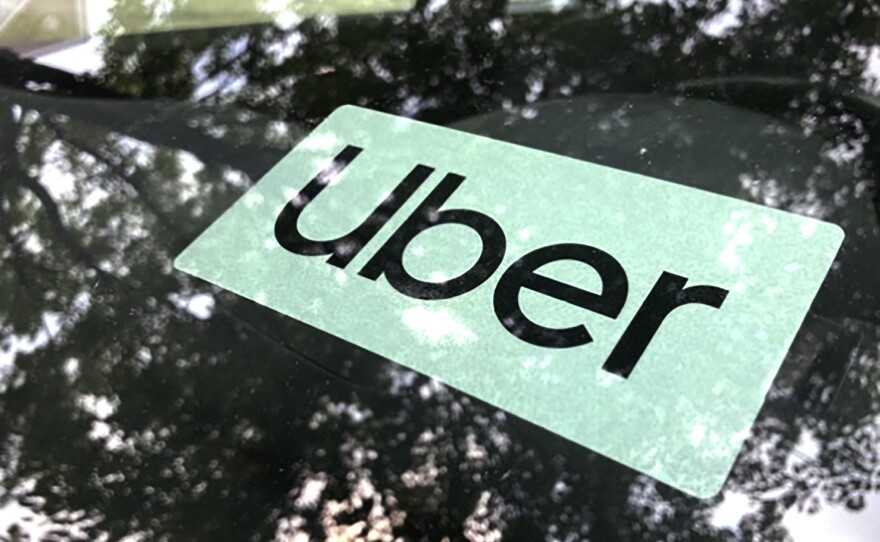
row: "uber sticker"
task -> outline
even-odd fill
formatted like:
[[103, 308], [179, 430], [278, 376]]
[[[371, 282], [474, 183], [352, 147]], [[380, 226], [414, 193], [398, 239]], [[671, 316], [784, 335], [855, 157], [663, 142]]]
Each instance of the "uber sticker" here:
[[720, 489], [773, 380], [843, 240], [843, 231], [835, 225], [651, 178], [356, 107], [342, 107], [332, 114], [176, 259], [176, 267], [446, 383], [690, 494], [708, 498]]

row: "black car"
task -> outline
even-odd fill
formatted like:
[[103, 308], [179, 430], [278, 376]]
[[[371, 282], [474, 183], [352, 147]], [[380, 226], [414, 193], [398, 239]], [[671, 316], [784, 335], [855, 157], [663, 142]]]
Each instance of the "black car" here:
[[[880, 2], [509, 1], [417, 1], [403, 8], [298, 11], [295, 5], [234, 24], [186, 19], [186, 2], [119, 1], [95, 40], [70, 43], [63, 61], [47, 62], [47, 49], [12, 47], [0, 52], [0, 534], [2, 540], [442, 540], [607, 541], [630, 540], [878, 540], [880, 532]], [[722, 492], [709, 500], [692, 497], [450, 387], [172, 268], [173, 259], [327, 116], [342, 105], [356, 105], [686, 185], [835, 223], [847, 237], [765, 401]]]

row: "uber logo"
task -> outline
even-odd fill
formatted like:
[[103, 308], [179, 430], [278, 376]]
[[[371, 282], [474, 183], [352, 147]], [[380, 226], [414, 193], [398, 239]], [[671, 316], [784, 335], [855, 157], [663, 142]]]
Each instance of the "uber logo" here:
[[[359, 272], [360, 276], [373, 280], [383, 276], [394, 289], [406, 296], [426, 300], [443, 300], [465, 294], [482, 285], [501, 266], [506, 250], [506, 237], [501, 225], [489, 215], [468, 209], [441, 209], [446, 202], [465, 180], [464, 176], [449, 172]], [[521, 289], [530, 289], [612, 319], [617, 319], [628, 297], [628, 281], [624, 268], [611, 254], [597, 247], [573, 243], [561, 243], [540, 248], [522, 256], [503, 272], [494, 293], [494, 310], [499, 321], [511, 334], [528, 343], [549, 348], [572, 348], [590, 343], [593, 339], [585, 325], [560, 329], [542, 326], [529, 319], [522, 311], [518, 300]], [[304, 256], [330, 256], [326, 263], [345, 269], [387, 222], [436, 170], [420, 163], [398, 184], [360, 226], [347, 235], [330, 240], [315, 241], [304, 236], [298, 226], [300, 216], [310, 204], [364, 149], [348, 144], [324, 170], [317, 175], [283, 208], [275, 224], [275, 236], [279, 244], [292, 253]], [[729, 290], [709, 285], [687, 286], [686, 278], [663, 270], [602, 368], [621, 377], [627, 378], [664, 320], [677, 308], [690, 303], [720, 308]], [[403, 264], [403, 252], [417, 235], [430, 228], [445, 224], [457, 224], [468, 227], [478, 234], [482, 244], [479, 259], [460, 276], [440, 282], [428, 282], [417, 279], [407, 272]], [[559, 260], [573, 260], [592, 267], [601, 277], [602, 291], [596, 294], [548, 277], [537, 272], [543, 266]]]
[[[838, 251], [844, 232], [833, 224], [676, 184], [347, 105], [338, 109], [176, 258], [175, 267], [449, 385], [692, 495], [709, 497], [721, 489], [769, 389]], [[309, 351], [309, 344], [291, 345], [316, 358], [329, 354]]]

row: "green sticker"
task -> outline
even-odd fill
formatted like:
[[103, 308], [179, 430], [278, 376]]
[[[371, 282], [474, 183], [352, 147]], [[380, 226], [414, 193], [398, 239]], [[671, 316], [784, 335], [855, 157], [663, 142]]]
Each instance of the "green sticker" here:
[[778, 369], [843, 240], [843, 231], [835, 225], [659, 180], [356, 107], [339, 108], [176, 259], [176, 267], [446, 383], [690, 494], [708, 498], [721, 488]]

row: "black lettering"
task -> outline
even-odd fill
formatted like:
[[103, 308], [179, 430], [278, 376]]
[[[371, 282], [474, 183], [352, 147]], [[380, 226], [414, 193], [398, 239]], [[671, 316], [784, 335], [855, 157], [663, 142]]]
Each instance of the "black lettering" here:
[[667, 272], [663, 272], [621, 337], [604, 364], [602, 369], [625, 378], [629, 376], [663, 322], [674, 309], [689, 304], [707, 305], [716, 309], [720, 308], [728, 293], [728, 290], [712, 286], [693, 286], [685, 288], [688, 278]]
[[[417, 299], [432, 300], [449, 299], [470, 291], [479, 286], [494, 273], [503, 259], [506, 248], [505, 236], [499, 224], [487, 215], [472, 210], [462, 209], [439, 210], [440, 208], [462, 183], [465, 177], [449, 172], [425, 200], [367, 263], [359, 274], [374, 281], [384, 274], [390, 285], [400, 293]], [[430, 228], [443, 224], [457, 224], [468, 226], [481, 237], [482, 250], [478, 260], [469, 270], [457, 277], [438, 283], [421, 281], [410, 275], [404, 268], [402, 261], [404, 251], [410, 242], [420, 233]]]
[[348, 144], [334, 159], [332, 163], [317, 175], [292, 199], [287, 203], [277, 218], [275, 225], [275, 237], [279, 244], [288, 251], [298, 255], [309, 256], [330, 255], [327, 263], [344, 269], [350, 262], [412, 195], [434, 170], [424, 165], [417, 165], [368, 217], [360, 226], [347, 235], [336, 239], [324, 241], [316, 241], [308, 239], [299, 231], [298, 220], [305, 209], [364, 149]]
[[[525, 316], [519, 304], [519, 293], [522, 288], [527, 288], [613, 319], [618, 316], [626, 301], [628, 290], [628, 281], [624, 270], [620, 263], [608, 253], [592, 246], [577, 244], [559, 244], [541, 248], [527, 254], [510, 266], [501, 277], [494, 293], [494, 310], [500, 322], [512, 334], [524, 341], [539, 346], [554, 348], [569, 348], [590, 343], [592, 338], [586, 327], [581, 325], [560, 329], [548, 328], [534, 323]], [[602, 294], [595, 294], [536, 273], [537, 269], [551, 262], [560, 260], [575, 260], [591, 266], [598, 272], [602, 282]]]

